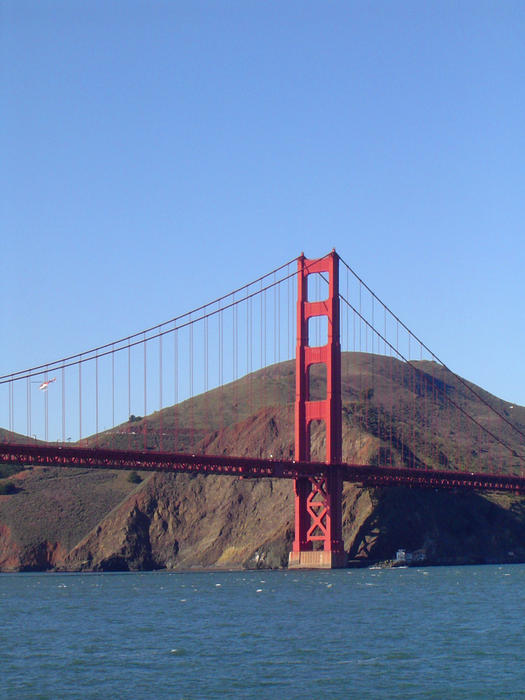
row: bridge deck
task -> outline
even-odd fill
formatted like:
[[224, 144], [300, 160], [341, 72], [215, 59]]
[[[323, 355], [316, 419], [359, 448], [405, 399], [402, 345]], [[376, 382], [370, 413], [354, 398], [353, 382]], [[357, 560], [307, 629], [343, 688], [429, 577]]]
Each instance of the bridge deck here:
[[0, 445], [0, 462], [28, 466], [134, 470], [173, 473], [195, 473], [212, 474], [250, 478], [294, 478], [323, 476], [333, 469], [339, 469], [343, 480], [369, 487], [400, 485], [420, 488], [463, 489], [525, 493], [525, 477], [508, 475], [454, 471], [444, 471], [350, 464], [329, 464], [317, 462], [303, 462], [217, 455], [208, 455], [147, 451], [122, 451], [103, 448], [89, 448], [52, 444], [15, 444], [5, 443]]

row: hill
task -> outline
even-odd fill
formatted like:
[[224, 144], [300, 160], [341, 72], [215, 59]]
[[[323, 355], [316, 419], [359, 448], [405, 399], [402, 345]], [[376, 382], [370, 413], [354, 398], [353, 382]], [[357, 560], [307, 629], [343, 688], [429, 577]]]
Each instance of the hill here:
[[[0, 495], [0, 570], [124, 570], [204, 567], [285, 566], [293, 535], [293, 483], [282, 480], [254, 480], [185, 474], [174, 475], [142, 474], [140, 483], [130, 482], [128, 473], [99, 470], [24, 469], [0, 482], [13, 484], [14, 493]], [[521, 454], [521, 437], [512, 427], [512, 423], [525, 433], [525, 407], [513, 406], [456, 377], [434, 363], [416, 363], [417, 371], [395, 359], [362, 353], [344, 353], [342, 364], [344, 461], [419, 466], [423, 463], [453, 469], [461, 465], [472, 471], [492, 470], [493, 464], [510, 473], [522, 468], [512, 451]], [[525, 561], [525, 500], [514, 496], [445, 493], [394, 488], [369, 490], [346, 484], [344, 494], [344, 542], [352, 560], [366, 562], [392, 559], [397, 549], [423, 550], [428, 563]], [[293, 457], [294, 362], [284, 362], [254, 373], [238, 381], [142, 418], [133, 416], [124, 424], [88, 439], [89, 444], [257, 456]], [[458, 406], [482, 424], [486, 424], [510, 447], [510, 451], [486, 438], [476, 424], [460, 416], [454, 406]], [[319, 427], [312, 436], [312, 458], [323, 458], [324, 434]], [[311, 397], [323, 396], [323, 375], [314, 372], [311, 379]], [[508, 423], [492, 416], [488, 407], [495, 407]], [[483, 400], [479, 401], [470, 390], [470, 386]]]

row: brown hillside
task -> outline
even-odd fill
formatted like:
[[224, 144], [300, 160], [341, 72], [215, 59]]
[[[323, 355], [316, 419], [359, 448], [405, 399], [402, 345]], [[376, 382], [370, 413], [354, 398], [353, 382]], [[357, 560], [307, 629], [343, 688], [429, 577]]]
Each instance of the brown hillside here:
[[[54, 568], [73, 570], [184, 568], [196, 566], [285, 566], [292, 536], [293, 510], [293, 486], [291, 482], [190, 475], [147, 475], [139, 485], [130, 482], [126, 473], [83, 470], [33, 469], [8, 477], [16, 486], [16, 494], [0, 496], [0, 570], [38, 570]], [[520, 461], [500, 445], [493, 445], [475, 424], [457, 416], [450, 399], [496, 433], [518, 454], [522, 454], [520, 436], [479, 402], [461, 382], [434, 363], [417, 363], [418, 372], [395, 359], [350, 352], [343, 356], [343, 460], [350, 462], [490, 470], [496, 465], [509, 472], [521, 470]], [[525, 561], [523, 504], [521, 499], [387, 489], [370, 491], [346, 484], [344, 511], [345, 547], [352, 557], [365, 560], [390, 559], [398, 548], [418, 549], [424, 547], [431, 561]], [[255, 373], [236, 382], [90, 438], [89, 442], [117, 447], [141, 447], [265, 457], [293, 456], [294, 363], [286, 362]], [[484, 400], [525, 431], [525, 408], [510, 405], [476, 387]], [[312, 458], [324, 458], [324, 434], [319, 430], [312, 436]], [[311, 377], [311, 394], [322, 396], [324, 388], [321, 375]]]

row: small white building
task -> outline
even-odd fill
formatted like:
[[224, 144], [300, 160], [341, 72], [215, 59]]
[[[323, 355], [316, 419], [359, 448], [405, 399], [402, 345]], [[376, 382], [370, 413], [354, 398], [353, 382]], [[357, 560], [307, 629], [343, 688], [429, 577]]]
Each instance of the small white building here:
[[408, 564], [414, 562], [422, 562], [426, 560], [426, 550], [423, 548], [413, 551], [415, 552], [409, 552], [404, 549], [398, 549], [396, 553], [395, 563], [402, 564]]
[[407, 559], [407, 554], [405, 549], [398, 549], [396, 553], [395, 562], [400, 563], [406, 563]]

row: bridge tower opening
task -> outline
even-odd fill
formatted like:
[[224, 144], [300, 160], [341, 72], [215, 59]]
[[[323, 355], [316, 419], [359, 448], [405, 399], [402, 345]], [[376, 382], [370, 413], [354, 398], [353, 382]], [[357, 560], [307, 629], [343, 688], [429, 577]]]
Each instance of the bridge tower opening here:
[[[311, 429], [314, 422], [322, 421], [325, 427], [326, 461], [329, 466], [323, 476], [297, 478], [294, 483], [295, 495], [295, 537], [292, 551], [289, 556], [289, 566], [297, 568], [340, 568], [346, 565], [347, 559], [342, 540], [342, 475], [337, 466], [342, 460], [341, 348], [340, 341], [339, 259], [335, 250], [322, 259], [308, 260], [302, 254], [298, 259], [297, 343], [296, 350], [295, 445], [295, 461], [311, 461]], [[326, 369], [326, 393], [323, 399], [311, 397], [310, 370], [315, 365], [323, 365]], [[328, 297], [323, 300], [309, 300], [308, 275], [323, 274], [328, 276]], [[324, 317], [327, 322], [327, 342], [319, 347], [311, 344], [309, 336], [309, 320], [316, 317]]]

